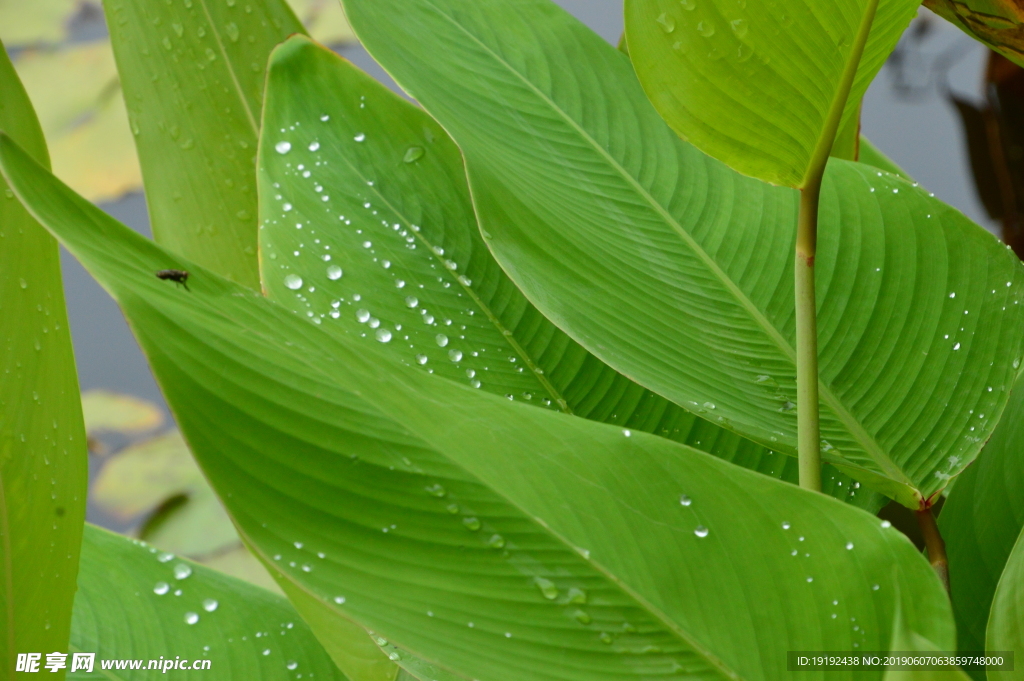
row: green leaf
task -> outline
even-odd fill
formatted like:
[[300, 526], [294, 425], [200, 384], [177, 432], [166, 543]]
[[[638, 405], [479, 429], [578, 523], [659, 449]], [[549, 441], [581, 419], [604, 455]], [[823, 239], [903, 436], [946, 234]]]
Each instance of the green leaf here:
[[[279, 596], [139, 542], [87, 525], [83, 540], [78, 592], [75, 602], [70, 652], [97, 653], [93, 673], [79, 671], [68, 675], [68, 679], [151, 679], [157, 673], [169, 674], [168, 678], [202, 675], [202, 671], [146, 671], [150, 660], [183, 658], [190, 663], [209, 660], [208, 676], [226, 680], [288, 680], [301, 677], [342, 681], [347, 678], [336, 667], [290, 604]], [[142, 670], [102, 670], [102, 660], [141, 660]]]
[[[760, 446], [693, 415], [614, 371], [558, 330], [528, 302], [495, 262], [477, 228], [461, 157], [448, 135], [430, 117], [339, 57], [299, 36], [275, 51], [271, 61], [260, 155], [262, 286], [269, 297], [331, 331], [361, 338], [409, 365], [512, 399], [668, 437], [769, 475], [797, 482], [796, 460]], [[824, 476], [829, 492], [877, 512], [881, 505], [880, 496], [855, 490], [849, 477], [831, 468]]]
[[26, 50], [18, 54], [15, 65], [35, 107], [50, 148], [54, 173], [83, 196], [97, 202], [112, 200], [141, 187], [142, 178], [110, 44], [106, 39], [86, 43], [74, 43], [52, 49]]
[[239, 283], [258, 289], [255, 162], [266, 62], [273, 47], [291, 34], [304, 31], [284, 0], [253, 3], [206, 0], [166, 3], [105, 0], [104, 6], [125, 99], [140, 160], [153, 233], [159, 243]]
[[[610, 366], [687, 409], [719, 418], [736, 432], [781, 452], [796, 453], [793, 262], [797, 193], [740, 176], [678, 139], [650, 106], [624, 56], [547, 0], [478, 3], [467, 0], [346, 0], [348, 16], [366, 48], [443, 125], [463, 151], [481, 229], [499, 263], [540, 312]], [[990, 234], [910, 183], [867, 166], [833, 159], [822, 191], [817, 268], [822, 457], [864, 482], [915, 509], [974, 459], [1003, 410], [1022, 350], [1024, 266]]]
[[[903, 614], [903, 610], [906, 606], [905, 600], [903, 605], [897, 609], [893, 629], [893, 635], [889, 650], [911, 653], [918, 652], [923, 653], [952, 652], [948, 649], [943, 649], [930, 640], [909, 628], [906, 623]], [[928, 671], [920, 670], [902, 670], [889, 668], [886, 672], [883, 681], [970, 681], [970, 677], [962, 670], [958, 668], [941, 669]]]
[[[894, 605], [893, 573], [911, 605], [907, 626], [945, 647], [955, 643], [948, 602], [934, 573], [905, 536], [856, 508], [743, 469], [666, 439], [515, 403], [399, 364], [372, 346], [324, 330], [258, 295], [164, 251], [69, 191], [4, 137], [0, 137], [0, 166], [26, 204], [95, 275], [123, 306], [194, 452], [250, 545], [295, 586], [386, 640], [402, 665], [409, 653], [466, 679], [620, 679], [662, 676], [746, 679], [783, 678], [787, 649], [881, 649], [890, 642]], [[153, 277], [155, 269], [190, 267], [189, 291]]]
[[913, 182], [912, 178], [899, 166], [870, 142], [867, 138], [862, 136], [859, 145], [859, 161], [872, 166], [890, 174], [898, 176], [909, 182]]
[[[992, 602], [991, 615], [988, 622], [986, 645], [986, 651], [1024, 651], [1024, 531], [1018, 538], [1001, 577]], [[1016, 678], [1020, 673], [988, 671], [988, 680], [993, 681]]]
[[825, 164], [838, 130], [847, 130], [847, 159], [854, 143], [862, 96], [916, 13], [921, 0], [785, 0], [780, 3], [739, 3], [731, 0], [625, 0], [626, 33], [630, 56], [640, 81], [656, 109], [676, 132], [705, 152], [742, 173], [779, 185], [801, 187]]
[[[61, 283], [57, 243], [25, 210], [0, 177], [0, 410], [0, 677], [12, 674], [18, 652], [62, 650], [67, 644], [85, 505], [87, 477], [86, 441], [77, 379]], [[0, 129], [17, 138], [42, 165], [49, 162], [40, 126], [5, 50], [0, 43]]]
[[958, 628], [958, 644], [961, 651], [977, 651], [985, 649], [985, 634], [994, 593], [1012, 549], [1024, 525], [1024, 379], [1019, 379], [998, 427], [975, 463], [961, 474], [942, 509], [938, 524], [946, 543], [950, 575], [951, 597]]

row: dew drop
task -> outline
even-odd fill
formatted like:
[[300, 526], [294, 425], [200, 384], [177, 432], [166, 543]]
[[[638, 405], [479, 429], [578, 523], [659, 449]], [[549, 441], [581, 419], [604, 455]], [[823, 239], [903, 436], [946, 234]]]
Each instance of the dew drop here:
[[694, 530], [694, 534], [698, 537], [703, 538], [708, 536], [709, 532], [708, 528], [707, 528], [702, 525], [698, 525], [698, 527]]
[[208, 598], [203, 601], [202, 605], [204, 610], [208, 612], [213, 612], [218, 609], [219, 604], [217, 600]]
[[700, 35], [704, 37], [708, 38], [714, 35], [715, 31], [715, 27], [711, 22], [706, 20], [703, 20], [698, 23], [697, 30]]
[[784, 530], [787, 530], [791, 528], [791, 524], [788, 522], [783, 522], [782, 525], [781, 525]]
[[463, 352], [461, 350], [453, 349], [448, 351], [448, 355], [451, 361], [458, 362], [462, 360], [463, 356]]
[[414, 296], [409, 296], [405, 298], [405, 303], [408, 308], [416, 308], [419, 303], [418, 299]]
[[189, 625], [195, 625], [199, 620], [199, 615], [194, 612], [186, 612], [184, 618], [185, 623]]
[[417, 354], [415, 358], [418, 364], [423, 365], [427, 363], [429, 358], [425, 355], [421, 354]]
[[671, 33], [675, 30], [676, 22], [672, 16], [666, 13], [661, 13], [657, 20], [662, 29], [666, 33]]
[[333, 599], [335, 603], [340, 605], [345, 604], [346, 600], [346, 598], [342, 596], [337, 596]]
[[289, 670], [293, 670], [297, 669], [298, 665], [299, 664], [295, 661], [288, 661], [285, 667]]
[[378, 341], [382, 343], [388, 343], [392, 338], [392, 333], [389, 329], [381, 328], [376, 331], [375, 336]]
[[732, 29], [737, 36], [741, 38], [746, 36], [749, 28], [746, 20], [742, 19], [736, 19], [730, 23]]
[[481, 523], [479, 519], [475, 517], [465, 517], [462, 521], [465, 527], [472, 531], [478, 531], [481, 527]]
[[591, 616], [583, 610], [576, 610], [573, 615], [576, 620], [583, 625], [587, 625], [591, 624], [592, 620]]
[[174, 566], [173, 571], [174, 575], [177, 580], [183, 580], [189, 577], [192, 573], [192, 569], [188, 564], [180, 563]]
[[684, 494], [680, 496], [679, 502], [683, 507], [688, 507], [692, 504], [692, 500], [689, 496]]
[[[343, 272], [342, 268], [336, 265], [331, 265], [326, 269], [327, 276], [329, 280], [338, 280], [343, 276]], [[301, 287], [301, 279], [299, 285]]]
[[169, 583], [161, 581], [157, 583], [154, 587], [153, 592], [158, 595], [164, 595], [168, 593], [169, 589]]
[[404, 163], [413, 163], [424, 156], [424, 149], [419, 146], [412, 146], [407, 149], [403, 159]]
[[435, 338], [437, 345], [443, 348], [448, 345], [449, 340], [447, 336], [443, 334], [438, 334]]
[[308, 147], [309, 150], [313, 152], [317, 151], [320, 147], [320, 143], [318, 142], [312, 142]]
[[359, 133], [352, 139], [357, 142], [361, 142], [365, 141], [366, 137], [367, 136], [363, 133]]
[[846, 543], [845, 547], [847, 550], [851, 550], [854, 548], [854, 544], [852, 541]]
[[535, 577], [534, 581], [544, 598], [548, 600], [553, 600], [557, 598], [559, 594], [559, 591], [554, 583], [550, 580], [540, 577]]
[[280, 154], [287, 154], [291, 149], [291, 143], [286, 141], [280, 141], [275, 146], [275, 150]]
[[292, 290], [297, 290], [301, 288], [303, 283], [303, 279], [299, 276], [295, 274], [287, 274], [284, 279], [284, 283], [286, 287]]
[[371, 317], [370, 312], [364, 309], [359, 309], [356, 313], [356, 318], [359, 323], [365, 323], [369, 321]]
[[447, 492], [443, 486], [439, 484], [435, 484], [424, 489], [428, 492], [427, 493], [438, 498], [442, 498], [446, 496]]
[[506, 544], [505, 540], [500, 534], [494, 534], [488, 541], [488, 546], [498, 549], [504, 548]]

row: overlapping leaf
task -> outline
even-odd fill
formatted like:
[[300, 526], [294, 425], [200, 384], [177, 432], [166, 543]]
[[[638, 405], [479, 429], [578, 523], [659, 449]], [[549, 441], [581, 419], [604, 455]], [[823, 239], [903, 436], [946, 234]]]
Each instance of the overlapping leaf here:
[[939, 527], [945, 539], [949, 561], [951, 596], [958, 627], [958, 644], [961, 651], [979, 651], [985, 649], [985, 634], [994, 593], [1015, 543], [1024, 525], [1024, 381], [1018, 380], [1000, 424], [975, 463], [958, 477], [939, 518]]
[[[0, 182], [0, 424], [0, 675], [12, 674], [18, 652], [62, 650], [67, 642], [85, 505], [87, 472], [86, 443], [80, 400], [62, 287], [57, 243], [18, 203], [5, 181]], [[0, 43], [0, 129], [16, 137], [40, 163], [49, 163], [45, 143], [36, 117], [3, 47]]]
[[[1024, 651], [1024, 531], [1015, 544], [1006, 565], [992, 601], [991, 615], [988, 622], [986, 644], [986, 651]], [[1002, 681], [1019, 677], [1019, 672], [1003, 671], [994, 672], [990, 670], [987, 677], [992, 681]]]
[[[918, 653], [925, 655], [932, 653], [951, 652], [942, 650], [937, 644], [907, 627], [901, 609], [896, 613], [890, 650], [911, 654]], [[884, 681], [969, 681], [970, 677], [962, 670], [956, 667], [941, 668], [929, 670], [900, 669], [898, 665], [893, 665], [885, 672]]]
[[255, 158], [266, 63], [272, 48], [291, 34], [304, 32], [285, 0], [270, 0], [253, 4], [205, 0], [165, 3], [106, 0], [104, 6], [127, 108], [140, 159], [153, 232], [158, 242], [236, 281], [254, 288], [258, 286], [256, 219]]
[[[260, 157], [262, 274], [264, 291], [273, 299], [333, 331], [364, 339], [405, 363], [501, 396], [668, 437], [761, 472], [796, 482], [796, 460], [757, 445], [692, 414], [633, 383], [591, 355], [546, 320], [519, 292], [490, 255], [476, 226], [461, 157], [446, 133], [428, 116], [346, 62], [303, 38], [294, 38], [276, 52], [271, 63]], [[880, 506], [879, 495], [856, 491], [850, 479], [830, 467], [824, 478], [828, 492], [876, 511]]]
[[[248, 540], [293, 586], [387, 640], [400, 664], [409, 653], [464, 678], [506, 679], [783, 678], [786, 649], [878, 649], [889, 645], [895, 604], [893, 574], [912, 605], [905, 615], [908, 627], [943, 647], [954, 644], [948, 603], [933, 572], [905, 537], [859, 509], [740, 468], [669, 440], [522, 405], [399, 364], [370, 346], [332, 333], [147, 241], [67, 190], [4, 137], [0, 137], [0, 165], [21, 198], [121, 303], [204, 470]], [[153, 277], [154, 270], [175, 266], [190, 269], [189, 292]]]
[[[366, 48], [450, 133], [463, 151], [483, 235], [505, 271], [543, 314], [610, 366], [687, 409], [721, 417], [733, 430], [778, 450], [794, 452], [796, 425], [792, 264], [797, 193], [741, 177], [677, 138], [649, 104], [624, 56], [547, 0], [469, 2], [465, 0], [345, 0], [349, 18]], [[913, 508], [940, 489], [975, 457], [1003, 410], [1022, 350], [1024, 267], [989, 234], [910, 183], [867, 166], [833, 160], [823, 188], [817, 263], [823, 456]]]
[[95, 201], [111, 200], [141, 187], [141, 173], [109, 41], [99, 40], [86, 43], [75, 43], [54, 48], [22, 51], [14, 63], [37, 111], [51, 151], [54, 173], [83, 196]]
[[773, 3], [723, 0], [626, 0], [626, 36], [636, 73], [655, 108], [676, 131], [703, 151], [745, 174], [785, 186], [804, 187], [811, 168], [824, 163], [838, 130], [842, 130], [840, 156], [854, 160], [862, 97], [918, 9], [921, 0], [785, 0]]
[[[173, 679], [205, 675], [226, 681], [277, 680], [308, 678], [343, 681], [347, 678], [336, 667], [290, 604], [279, 596], [139, 542], [87, 525], [83, 539], [79, 589], [75, 602], [70, 651], [96, 653], [93, 672], [77, 671], [68, 675], [68, 679], [113, 679], [132, 681], [163, 675]], [[148, 671], [149, 660], [173, 661], [183, 657], [191, 667], [195, 662], [209, 661], [208, 669]], [[102, 661], [142, 661], [142, 669], [102, 669]]]

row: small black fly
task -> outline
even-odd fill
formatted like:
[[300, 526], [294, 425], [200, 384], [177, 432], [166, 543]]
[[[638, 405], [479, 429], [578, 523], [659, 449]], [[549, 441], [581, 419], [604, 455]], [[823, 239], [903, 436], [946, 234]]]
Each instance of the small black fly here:
[[185, 289], [188, 290], [187, 281], [189, 274], [187, 271], [181, 270], [168, 269], [157, 271], [155, 274], [158, 279], [173, 281], [177, 284], [184, 285]]

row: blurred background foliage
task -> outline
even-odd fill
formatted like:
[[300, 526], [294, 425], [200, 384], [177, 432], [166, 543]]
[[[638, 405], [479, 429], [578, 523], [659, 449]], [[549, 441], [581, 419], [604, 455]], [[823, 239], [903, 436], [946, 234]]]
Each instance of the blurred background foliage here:
[[[81, 195], [95, 202], [109, 201], [141, 188], [142, 181], [131, 132], [99, 0], [0, 0], [0, 39], [5, 45], [36, 109], [50, 148], [54, 173]], [[353, 34], [337, 0], [287, 0], [316, 40], [330, 46], [338, 46], [353, 41]]]
[[[99, 0], [0, 0], [0, 36], [36, 109], [48, 143], [55, 174], [84, 197], [101, 204], [142, 189], [141, 171]], [[90, 457], [88, 520], [280, 593], [272, 578], [245, 548], [224, 509], [192, 457], [180, 433], [170, 425], [163, 407], [145, 399], [94, 389], [82, 395]], [[354, 35], [337, 0], [287, 0], [299, 18], [317, 41], [336, 48], [354, 41]]]
[[226, 512], [192, 457], [179, 431], [168, 426], [164, 411], [154, 403], [135, 397], [95, 389], [81, 395], [90, 454], [90, 480], [88, 515], [91, 521], [145, 541], [165, 551], [190, 558], [206, 565], [280, 593], [275, 583], [259, 562], [245, 549]]

